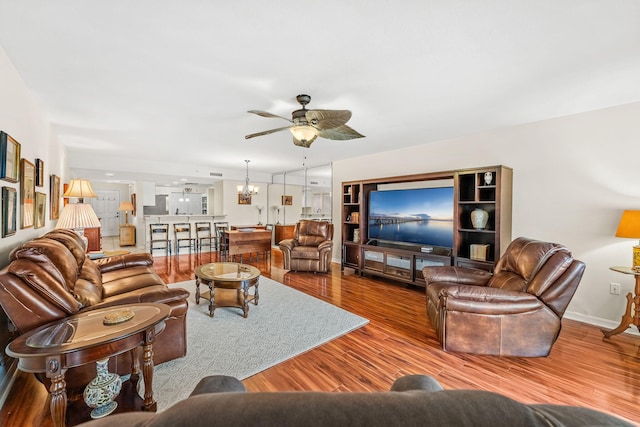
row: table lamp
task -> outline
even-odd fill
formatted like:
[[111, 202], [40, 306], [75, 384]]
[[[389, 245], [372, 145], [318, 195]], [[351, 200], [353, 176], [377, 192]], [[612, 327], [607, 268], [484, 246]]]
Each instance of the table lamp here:
[[[640, 239], [640, 210], [625, 210], [622, 215], [615, 235], [616, 237]], [[640, 244], [633, 246], [633, 257], [632, 268], [636, 271], [640, 271]]]
[[122, 202], [121, 202], [119, 207], [119, 211], [125, 211], [125, 226], [129, 226], [128, 219], [128, 211], [133, 211], [134, 208], [132, 203], [128, 201], [124, 201]]
[[81, 236], [86, 248], [88, 245], [88, 240], [84, 235], [84, 229], [89, 228], [100, 227], [101, 224], [91, 205], [84, 203], [84, 198], [97, 198], [97, 195], [93, 191], [88, 180], [77, 179], [73, 179], [62, 197], [74, 197], [78, 198], [78, 203], [74, 204], [69, 203], [64, 207], [56, 224], [55, 229], [72, 229]]

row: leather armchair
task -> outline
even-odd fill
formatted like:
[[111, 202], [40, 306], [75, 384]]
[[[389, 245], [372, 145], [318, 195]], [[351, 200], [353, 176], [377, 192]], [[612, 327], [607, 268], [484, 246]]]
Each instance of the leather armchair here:
[[574, 259], [568, 249], [559, 244], [543, 242], [522, 237], [511, 242], [502, 258], [496, 264], [493, 273], [482, 270], [454, 266], [422, 268], [426, 284], [427, 314], [444, 350], [489, 355], [536, 357], [548, 355], [561, 330], [561, 319], [582, 277], [585, 267], [583, 262]]
[[296, 224], [293, 239], [287, 239], [278, 243], [283, 255], [284, 270], [316, 272], [321, 272], [325, 273], [330, 271], [332, 254], [333, 224], [324, 221], [302, 220]]

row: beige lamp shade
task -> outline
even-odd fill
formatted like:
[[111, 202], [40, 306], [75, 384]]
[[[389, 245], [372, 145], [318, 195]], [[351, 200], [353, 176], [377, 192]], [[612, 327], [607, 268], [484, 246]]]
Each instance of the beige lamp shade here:
[[127, 201], [124, 201], [120, 203], [119, 210], [122, 211], [133, 211], [134, 208], [132, 203]]
[[55, 229], [79, 229], [101, 227], [101, 224], [91, 205], [82, 203], [73, 204], [69, 203], [64, 207], [56, 224]]
[[80, 199], [89, 198], [96, 198], [98, 197], [93, 190], [89, 181], [82, 179], [72, 179], [67, 189], [63, 195], [63, 197], [75, 197]]
[[[616, 237], [640, 239], [640, 210], [625, 210], [622, 215], [615, 235]], [[640, 245], [636, 245], [633, 247], [632, 268], [637, 271], [640, 271]]]

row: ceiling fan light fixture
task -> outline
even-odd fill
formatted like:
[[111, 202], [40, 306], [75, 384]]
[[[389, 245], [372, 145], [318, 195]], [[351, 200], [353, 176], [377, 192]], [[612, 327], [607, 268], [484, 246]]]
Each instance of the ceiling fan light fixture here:
[[317, 132], [315, 128], [311, 126], [307, 125], [301, 125], [297, 126], [290, 127], [290, 130], [294, 137], [300, 141], [304, 142], [312, 140], [316, 135], [317, 137]]

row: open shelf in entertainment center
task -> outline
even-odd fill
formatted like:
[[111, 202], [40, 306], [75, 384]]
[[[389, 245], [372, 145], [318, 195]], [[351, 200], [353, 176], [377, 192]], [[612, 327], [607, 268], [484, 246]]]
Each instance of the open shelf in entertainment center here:
[[453, 265], [452, 248], [434, 247], [427, 247], [420, 245], [373, 240], [362, 245], [360, 257], [362, 261], [361, 275], [367, 273], [388, 278], [423, 287], [425, 286], [421, 268], [427, 266], [440, 266]]
[[[370, 274], [425, 287], [421, 269], [428, 265], [451, 265], [477, 268], [492, 271], [495, 264], [511, 241], [512, 187], [513, 170], [506, 166], [498, 165], [459, 170], [455, 170], [342, 182], [342, 223], [340, 228], [342, 244], [342, 268], [348, 267], [361, 274]], [[415, 189], [453, 186], [453, 247], [446, 253], [422, 252], [419, 244], [412, 245], [389, 241], [394, 239], [370, 234], [370, 193], [398, 189]], [[478, 211], [483, 211], [486, 222], [480, 229], [472, 222], [472, 216], [477, 217]], [[369, 239], [381, 239], [374, 244]]]

